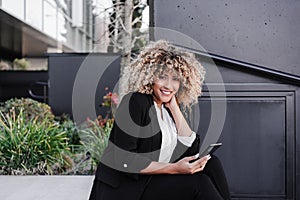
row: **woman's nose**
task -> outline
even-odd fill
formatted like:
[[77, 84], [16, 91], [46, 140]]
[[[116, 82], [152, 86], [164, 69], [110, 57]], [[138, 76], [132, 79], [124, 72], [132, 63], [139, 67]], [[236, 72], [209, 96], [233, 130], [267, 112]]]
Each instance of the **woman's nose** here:
[[167, 87], [169, 89], [173, 88], [172, 87], [172, 79], [170, 78], [169, 77], [166, 81], [165, 87]]

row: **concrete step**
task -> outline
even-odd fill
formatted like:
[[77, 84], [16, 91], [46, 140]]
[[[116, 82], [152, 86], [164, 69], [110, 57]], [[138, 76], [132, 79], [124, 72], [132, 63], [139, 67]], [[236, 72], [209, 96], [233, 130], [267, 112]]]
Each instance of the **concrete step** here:
[[0, 200], [87, 200], [89, 196], [92, 185], [95, 176], [69, 176], [0, 176]]

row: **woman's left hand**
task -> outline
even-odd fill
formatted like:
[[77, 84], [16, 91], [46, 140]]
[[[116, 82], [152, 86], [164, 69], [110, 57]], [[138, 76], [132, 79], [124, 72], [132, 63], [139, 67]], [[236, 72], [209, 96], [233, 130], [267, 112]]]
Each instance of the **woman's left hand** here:
[[174, 94], [173, 96], [169, 102], [165, 103], [165, 106], [169, 108], [171, 110], [178, 108], [179, 108], [179, 106], [177, 102], [177, 100]]
[[[173, 173], [178, 174], [193, 174], [197, 172], [203, 171], [206, 164], [211, 157], [208, 155], [201, 158], [197, 159], [199, 155], [195, 155], [197, 156], [192, 156], [186, 157], [182, 159], [175, 163], [174, 164]], [[197, 160], [194, 159], [196, 158]]]

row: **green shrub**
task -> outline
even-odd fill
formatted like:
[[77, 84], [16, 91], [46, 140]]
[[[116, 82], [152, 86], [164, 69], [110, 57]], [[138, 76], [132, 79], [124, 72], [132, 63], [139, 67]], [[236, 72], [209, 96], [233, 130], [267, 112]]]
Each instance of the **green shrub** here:
[[21, 109], [23, 110], [23, 114], [26, 121], [31, 121], [33, 120], [39, 122], [45, 121], [45, 117], [49, 123], [53, 123], [55, 117], [52, 112], [50, 106], [44, 103], [39, 102], [29, 98], [23, 98], [17, 99], [19, 98], [14, 98], [9, 100], [8, 100], [1, 106], [0, 107], [0, 111], [4, 113], [9, 113], [13, 111], [13, 109], [16, 115], [18, 115], [19, 114]]
[[53, 114], [50, 106], [44, 103], [39, 102], [29, 98], [15, 98], [8, 100], [1, 106], [0, 105], [0, 110], [4, 113], [9, 113], [13, 111], [14, 110], [17, 116], [22, 108], [23, 114], [27, 123], [29, 121], [43, 122], [51, 124], [54, 123], [59, 123], [59, 125], [66, 133], [69, 140], [69, 144], [74, 146], [79, 145], [80, 145], [80, 139], [78, 135], [77, 128], [74, 122], [70, 119], [69, 115], [65, 114], [64, 114], [60, 116], [56, 116]]
[[85, 151], [90, 153], [91, 157], [92, 160], [94, 164], [98, 165], [99, 162], [104, 150], [108, 144], [108, 140], [110, 132], [112, 128], [112, 122], [108, 123], [105, 123], [104, 127], [100, 126], [98, 121], [95, 122], [90, 120], [88, 121], [87, 121], [85, 126], [81, 127], [79, 131], [80, 139], [81, 137], [81, 142]]
[[62, 115], [58, 117], [55, 117], [55, 120], [59, 123], [61, 128], [66, 132], [68, 138], [69, 144], [72, 148], [72, 151], [74, 151], [74, 147], [76, 149], [78, 149], [81, 144], [80, 142], [80, 138], [78, 134], [78, 129], [74, 121], [72, 120], [71, 119], [69, 115], [65, 114]]
[[55, 174], [63, 171], [66, 166], [69, 151], [67, 134], [59, 125], [58, 123], [49, 123], [48, 118], [49, 114], [44, 116], [43, 121], [36, 117], [32, 120], [27, 120], [28, 111], [23, 112], [23, 108], [17, 111], [13, 109], [10, 112], [4, 113], [0, 111], [0, 174]]
[[17, 59], [14, 59], [13, 63], [15, 71], [16, 70], [25, 70], [29, 68], [31, 64], [30, 61], [29, 61], [24, 58], [20, 59], [16, 58]]

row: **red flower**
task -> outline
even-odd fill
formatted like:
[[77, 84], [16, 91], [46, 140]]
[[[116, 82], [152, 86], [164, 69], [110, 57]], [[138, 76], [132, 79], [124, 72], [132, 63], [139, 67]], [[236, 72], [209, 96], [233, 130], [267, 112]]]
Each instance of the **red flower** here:
[[116, 105], [118, 104], [118, 96], [115, 92], [111, 97], [111, 101]]

